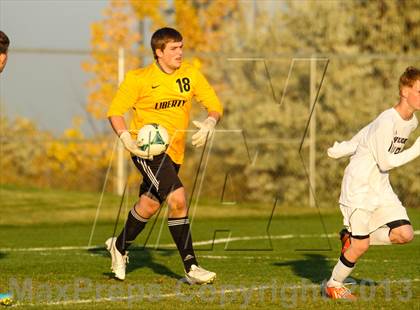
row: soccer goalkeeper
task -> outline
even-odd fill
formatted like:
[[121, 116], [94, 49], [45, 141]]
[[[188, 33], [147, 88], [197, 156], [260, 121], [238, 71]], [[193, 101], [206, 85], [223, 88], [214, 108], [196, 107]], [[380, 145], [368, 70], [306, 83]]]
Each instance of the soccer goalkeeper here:
[[[185, 189], [178, 175], [179, 170], [184, 158], [185, 140], [185, 131], [188, 126], [193, 96], [207, 109], [208, 116], [205, 120], [192, 122], [198, 129], [192, 138], [192, 145], [201, 148], [212, 135], [216, 125], [223, 112], [222, 106], [213, 89], [202, 74], [193, 66], [183, 62], [183, 38], [177, 30], [170, 28], [161, 28], [152, 35], [151, 44], [155, 60], [152, 64], [144, 68], [128, 72], [109, 108], [108, 115], [111, 125], [132, 157], [133, 162], [143, 176], [143, 182], [140, 186], [139, 199], [129, 213], [124, 228], [117, 238], [110, 238], [105, 242], [112, 259], [112, 269], [117, 279], [124, 280], [127, 258], [127, 250], [144, 228], [149, 219], [157, 212], [163, 203], [167, 201], [169, 208], [168, 226], [183, 262], [187, 281], [192, 284], [210, 283], [215, 279], [216, 274], [201, 267], [198, 263], [193, 248], [188, 216]], [[157, 123], [166, 128], [171, 138], [169, 147], [165, 154], [149, 157], [146, 151], [141, 151], [136, 145], [135, 136], [139, 129], [149, 123]], [[133, 115], [129, 133], [123, 115], [131, 108]]]
[[410, 242], [413, 238], [413, 230], [405, 209], [392, 188], [389, 179], [389, 170], [401, 166], [413, 160], [420, 155], [420, 136], [409, 149], [403, 150], [410, 134], [418, 127], [418, 121], [414, 113], [420, 110], [420, 70], [413, 67], [408, 67], [399, 79], [399, 102], [393, 107], [383, 112], [349, 141], [334, 144], [328, 151], [328, 155], [332, 158], [338, 158], [346, 156], [352, 156], [344, 174], [339, 202], [344, 219], [344, 228], [340, 233], [342, 244], [342, 253], [332, 272], [331, 277], [323, 288], [325, 295], [333, 299], [352, 299], [356, 297], [343, 285], [344, 281], [354, 269], [357, 261], [368, 249], [370, 245], [404, 244]]

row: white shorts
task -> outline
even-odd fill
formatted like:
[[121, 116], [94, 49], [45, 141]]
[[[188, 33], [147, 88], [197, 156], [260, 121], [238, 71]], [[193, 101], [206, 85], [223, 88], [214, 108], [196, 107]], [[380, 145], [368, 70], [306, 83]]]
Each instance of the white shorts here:
[[367, 236], [374, 231], [390, 222], [398, 220], [409, 220], [406, 210], [403, 206], [398, 205], [390, 207], [381, 207], [371, 211], [359, 208], [353, 208], [342, 205], [339, 206], [343, 215], [343, 223], [346, 228], [355, 236]]

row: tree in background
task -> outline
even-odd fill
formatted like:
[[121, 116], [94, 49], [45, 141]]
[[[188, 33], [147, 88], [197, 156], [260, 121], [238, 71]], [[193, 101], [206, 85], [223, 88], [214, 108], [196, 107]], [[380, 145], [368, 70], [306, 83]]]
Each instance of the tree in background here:
[[[40, 130], [34, 123], [24, 117], [19, 117], [12, 119], [2, 114], [0, 121], [2, 129], [1, 138], [1, 158], [0, 163], [1, 175], [0, 184], [8, 184], [6, 183], [24, 185], [30, 184], [33, 185], [39, 185], [34, 182], [30, 182], [43, 176], [43, 170], [46, 163], [40, 165], [41, 159], [45, 159], [45, 145], [46, 141], [51, 141], [52, 136], [50, 133]], [[21, 139], [16, 139], [17, 136]]]
[[0, 163], [1, 175], [0, 184], [11, 184], [34, 187], [73, 189], [85, 191], [101, 191], [104, 178], [112, 152], [112, 146], [106, 139], [85, 139], [80, 127], [82, 122], [80, 118], [74, 118], [72, 128], [67, 129], [61, 136], [57, 137], [47, 131], [39, 129], [33, 121], [20, 117], [12, 120], [3, 115], [1, 119], [2, 133], [1, 145], [2, 155]]
[[[207, 0], [174, 0], [175, 22], [176, 27], [182, 34], [186, 43], [189, 51], [198, 52], [208, 52], [221, 50], [223, 41], [229, 37], [229, 31], [225, 28], [232, 20], [233, 16], [239, 7], [238, 1], [233, 0], [219, 0], [215, 1]], [[198, 53], [196, 56], [201, 57]]]
[[[251, 141], [254, 136], [259, 159], [253, 167], [237, 167], [237, 172], [243, 170], [246, 183], [242, 193], [255, 201], [280, 195], [284, 203], [307, 205], [307, 183], [297, 150], [296, 141], [300, 141], [309, 113], [309, 61], [296, 60], [285, 94], [283, 90], [292, 60], [302, 55], [329, 58], [330, 62], [325, 81], [320, 94], [317, 110], [317, 184], [319, 201], [329, 204], [336, 203], [345, 162], [332, 161], [325, 156], [325, 149], [335, 141], [349, 138], [381, 111], [393, 105], [398, 100], [397, 83], [398, 77], [407, 65], [412, 65], [414, 60], [404, 59], [419, 54], [418, 24], [420, 11], [418, 2], [412, 1], [286, 1], [278, 12], [270, 18], [268, 14], [261, 13], [257, 21], [255, 30], [250, 32], [236, 32], [233, 36], [240, 37], [243, 43], [240, 51], [245, 54], [272, 59], [265, 61], [221, 62], [217, 65], [229, 75], [226, 81], [231, 95], [223, 101], [228, 103], [224, 123], [237, 128], [244, 128]], [[404, 193], [401, 198], [415, 206], [415, 198], [420, 189], [414, 180], [419, 178], [420, 170], [407, 167], [409, 173], [401, 169], [395, 175], [401, 173], [405, 176], [394, 178], [394, 185]], [[238, 159], [234, 145], [225, 144], [225, 152]], [[318, 84], [326, 62], [319, 61], [317, 66]], [[307, 159], [307, 148], [304, 144], [303, 155]], [[237, 45], [233, 44], [229, 47], [234, 51]]]
[[[118, 87], [118, 49], [123, 48], [127, 51], [131, 51], [140, 38], [139, 34], [134, 30], [136, 19], [131, 7], [127, 1], [111, 0], [109, 6], [104, 11], [104, 20], [93, 23], [91, 27], [91, 35], [92, 59], [82, 64], [84, 70], [92, 74], [92, 78], [89, 80], [87, 85], [90, 91], [87, 102], [87, 109], [89, 113], [97, 119], [104, 119], [109, 105]], [[139, 62], [138, 56], [128, 52], [125, 55], [125, 68], [133, 68], [138, 66]]]

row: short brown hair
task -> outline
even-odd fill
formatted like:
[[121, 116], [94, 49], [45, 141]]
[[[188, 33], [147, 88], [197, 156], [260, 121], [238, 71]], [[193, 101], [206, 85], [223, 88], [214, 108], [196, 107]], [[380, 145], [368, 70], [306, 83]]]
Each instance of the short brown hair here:
[[0, 53], [3, 54], [7, 53], [8, 48], [10, 43], [9, 39], [6, 34], [2, 31], [0, 31]]
[[420, 70], [414, 67], [410, 66], [411, 67], [407, 67], [405, 71], [401, 76], [399, 80], [399, 90], [401, 91], [403, 87], [412, 87], [417, 80], [420, 80]]
[[154, 56], [155, 59], [157, 59], [156, 50], [159, 49], [163, 51], [165, 48], [167, 43], [172, 42], [181, 42], [183, 39], [181, 34], [176, 30], [172, 28], [166, 27], [164, 27], [154, 32], [151, 39], [151, 46]]

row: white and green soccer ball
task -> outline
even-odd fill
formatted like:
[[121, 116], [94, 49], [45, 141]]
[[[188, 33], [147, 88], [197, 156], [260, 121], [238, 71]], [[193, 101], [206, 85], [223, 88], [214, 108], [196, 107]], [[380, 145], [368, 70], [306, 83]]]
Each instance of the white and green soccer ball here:
[[0, 293], [0, 305], [6, 306], [10, 306], [12, 305], [14, 301], [13, 299], [13, 295], [9, 293]]
[[158, 124], [147, 124], [142, 127], [139, 131], [137, 137], [137, 144], [141, 150], [145, 151], [149, 154], [154, 156], [159, 155], [165, 152], [169, 144], [169, 135], [166, 129], [162, 126]]

